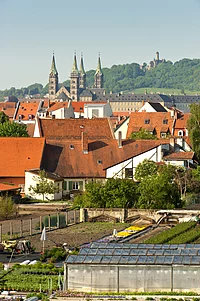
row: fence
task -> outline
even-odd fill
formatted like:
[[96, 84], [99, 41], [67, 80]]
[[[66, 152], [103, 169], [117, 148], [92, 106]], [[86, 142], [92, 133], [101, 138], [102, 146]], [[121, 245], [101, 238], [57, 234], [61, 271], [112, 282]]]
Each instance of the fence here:
[[24, 219], [18, 220], [20, 219], [13, 220], [11, 221], [5, 220], [0, 223], [0, 243], [4, 240], [20, 238], [31, 235], [35, 235], [41, 233], [44, 226], [45, 226], [47, 231], [51, 231], [57, 229], [66, 227], [80, 222], [80, 214], [79, 210], [74, 210], [72, 211], [67, 211], [63, 213], [56, 212], [55, 214], [51, 214], [44, 216], [40, 216], [36, 218]]

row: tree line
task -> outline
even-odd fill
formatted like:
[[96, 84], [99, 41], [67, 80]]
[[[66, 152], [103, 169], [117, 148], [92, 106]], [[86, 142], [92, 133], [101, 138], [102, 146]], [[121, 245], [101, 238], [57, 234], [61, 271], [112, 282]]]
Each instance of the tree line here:
[[[140, 67], [140, 65], [136, 63], [118, 65], [114, 65], [110, 68], [103, 68], [104, 78], [104, 87], [108, 93], [111, 92], [132, 91], [138, 88], [153, 88], [151, 87], [160, 88], [179, 89], [183, 94], [185, 90], [195, 91], [200, 90], [200, 83], [199, 79], [200, 69], [200, 59], [189, 59], [185, 58], [174, 63], [170, 61], [168, 61], [161, 63], [156, 67], [149, 70], [146, 68], [147, 64], [142, 64], [146, 67]], [[0, 100], [2, 100], [8, 96], [14, 96], [21, 99], [27, 95], [40, 95], [41, 97], [48, 93], [48, 83], [44, 86], [38, 82], [27, 87], [24, 87], [20, 89], [13, 87], [0, 92]], [[90, 70], [86, 72], [87, 76], [87, 87], [92, 87], [94, 83], [94, 78], [95, 70]], [[59, 84], [60, 88], [62, 85], [69, 86], [69, 80], [67, 80]]]

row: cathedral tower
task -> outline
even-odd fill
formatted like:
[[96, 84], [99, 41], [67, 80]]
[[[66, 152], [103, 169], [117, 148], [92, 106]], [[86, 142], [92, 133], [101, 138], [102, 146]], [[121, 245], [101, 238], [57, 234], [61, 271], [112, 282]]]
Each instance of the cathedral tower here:
[[84, 69], [83, 56], [82, 54], [81, 56], [81, 60], [79, 74], [80, 74], [79, 79], [79, 87], [85, 89], [86, 87], [86, 74]]
[[101, 67], [100, 53], [99, 55], [98, 59], [98, 63], [96, 71], [94, 77], [94, 88], [103, 88], [103, 75]]
[[71, 73], [70, 78], [70, 91], [71, 97], [73, 101], [78, 101], [78, 97], [79, 83], [79, 72], [77, 66], [76, 52], [74, 55], [74, 59]]
[[58, 90], [58, 73], [56, 67], [54, 53], [53, 54], [52, 63], [50, 72], [49, 77], [49, 99], [55, 99], [55, 95]]

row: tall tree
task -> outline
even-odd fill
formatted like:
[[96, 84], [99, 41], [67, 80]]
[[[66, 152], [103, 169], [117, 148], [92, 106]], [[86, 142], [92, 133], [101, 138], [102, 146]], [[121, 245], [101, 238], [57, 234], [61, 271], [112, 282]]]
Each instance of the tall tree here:
[[157, 164], [153, 161], [152, 160], [144, 159], [143, 162], [139, 163], [136, 168], [135, 172], [134, 177], [136, 180], [140, 181], [146, 177], [153, 176], [151, 175], [157, 174], [158, 168]]
[[192, 104], [190, 105], [190, 109], [191, 115], [189, 119], [188, 118], [187, 126], [189, 134], [189, 137], [192, 144], [192, 147], [195, 153], [199, 160], [200, 160], [200, 104]]

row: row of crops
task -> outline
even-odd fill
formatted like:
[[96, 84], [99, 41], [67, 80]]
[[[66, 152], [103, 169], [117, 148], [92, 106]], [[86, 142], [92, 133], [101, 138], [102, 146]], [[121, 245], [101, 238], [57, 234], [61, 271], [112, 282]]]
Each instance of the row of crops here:
[[30, 266], [14, 265], [12, 269], [8, 271], [0, 271], [0, 290], [8, 290], [23, 291], [46, 292], [60, 289], [63, 284], [63, 269], [57, 268], [50, 264], [43, 264], [40, 263]]
[[144, 241], [144, 243], [157, 244], [161, 244], [165, 243], [174, 244], [191, 243], [195, 241], [199, 238], [200, 238], [200, 230], [195, 221], [190, 221], [192, 222], [184, 222], [176, 225], [176, 226], [157, 235]]

